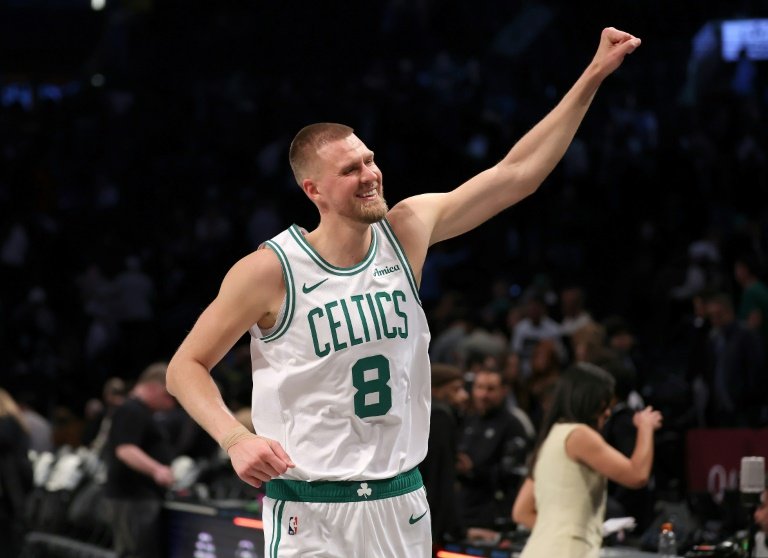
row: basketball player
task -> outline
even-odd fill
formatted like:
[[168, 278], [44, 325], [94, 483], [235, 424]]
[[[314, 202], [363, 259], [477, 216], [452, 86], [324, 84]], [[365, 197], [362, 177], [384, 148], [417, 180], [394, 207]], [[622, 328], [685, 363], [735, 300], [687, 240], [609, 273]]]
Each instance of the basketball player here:
[[[227, 452], [238, 477], [256, 487], [267, 481], [263, 515], [267, 556], [389, 557], [431, 557], [430, 515], [417, 467], [427, 451], [430, 390], [427, 323], [417, 294], [427, 250], [432, 244], [463, 234], [535, 191], [565, 153], [600, 84], [641, 42], [631, 35], [609, 27], [604, 30], [593, 61], [554, 110], [521, 139], [501, 161], [450, 192], [413, 196], [388, 209], [383, 197], [381, 173], [369, 148], [346, 125], [316, 123], [301, 130], [290, 145], [290, 162], [298, 184], [321, 213], [318, 228], [308, 232], [293, 226], [266, 243], [234, 265], [224, 279], [217, 297], [202, 314], [172, 360], [168, 372], [168, 389]], [[253, 380], [253, 423], [257, 434], [246, 431], [226, 408], [209, 372], [247, 330], [251, 336]]]

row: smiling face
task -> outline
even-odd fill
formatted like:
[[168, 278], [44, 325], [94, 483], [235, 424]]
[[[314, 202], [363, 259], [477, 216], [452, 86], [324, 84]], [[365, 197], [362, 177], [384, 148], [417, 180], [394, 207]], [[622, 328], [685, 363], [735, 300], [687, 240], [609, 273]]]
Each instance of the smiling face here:
[[345, 138], [329, 142], [317, 149], [309, 177], [302, 180], [302, 186], [309, 197], [316, 203], [322, 214], [332, 213], [356, 222], [368, 224], [379, 221], [386, 215], [388, 208], [382, 194], [382, 175], [374, 160], [374, 155], [356, 135], [351, 134]]

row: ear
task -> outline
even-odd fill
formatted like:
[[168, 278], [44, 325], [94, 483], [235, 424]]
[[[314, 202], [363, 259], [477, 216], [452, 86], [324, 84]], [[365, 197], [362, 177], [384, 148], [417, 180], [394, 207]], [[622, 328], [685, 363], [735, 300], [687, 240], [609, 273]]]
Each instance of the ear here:
[[309, 198], [314, 201], [320, 196], [317, 185], [313, 180], [309, 178], [302, 179], [301, 188]]

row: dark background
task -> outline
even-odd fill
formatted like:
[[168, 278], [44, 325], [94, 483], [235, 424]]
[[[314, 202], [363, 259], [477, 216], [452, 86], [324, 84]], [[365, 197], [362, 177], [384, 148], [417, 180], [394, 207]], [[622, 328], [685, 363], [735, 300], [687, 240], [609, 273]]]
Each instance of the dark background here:
[[[739, 64], [720, 61], [718, 49], [695, 58], [693, 36], [708, 22], [741, 17], [768, 17], [768, 3], [759, 1], [480, 1], [254, 2], [108, 1], [103, 11], [93, 11], [87, 1], [0, 1], [0, 383], [30, 398], [48, 416], [66, 407], [76, 418], [110, 375], [133, 379], [149, 361], [169, 358], [234, 262], [291, 222], [312, 229], [317, 212], [293, 183], [287, 162], [288, 143], [300, 126], [319, 121], [348, 122], [376, 153], [390, 206], [411, 194], [449, 190], [496, 161], [559, 100], [591, 59], [604, 26], [616, 26], [644, 39], [642, 47], [603, 85], [579, 133], [578, 144], [536, 194], [471, 233], [436, 248], [425, 270], [423, 296], [435, 337], [445, 327], [438, 310], [449, 293], [478, 313], [492, 302], [492, 287], [499, 284], [505, 303], [514, 304], [534, 281], [544, 276], [553, 290], [574, 282], [586, 288], [588, 308], [596, 319], [618, 314], [631, 323], [643, 354], [644, 393], [653, 403], [654, 388], [676, 378], [684, 392], [690, 347], [686, 332], [691, 302], [670, 298], [670, 289], [685, 282], [689, 245], [702, 239], [717, 247], [721, 258], [710, 266], [712, 285], [739, 298], [732, 276], [733, 258], [746, 248], [765, 259], [768, 91], [765, 60], [743, 65], [748, 79], [734, 82]], [[128, 320], [104, 300], [131, 257], [154, 285], [150, 314]], [[234, 352], [222, 365], [236, 367], [242, 363]], [[483, 325], [505, 331], [498, 316]]]

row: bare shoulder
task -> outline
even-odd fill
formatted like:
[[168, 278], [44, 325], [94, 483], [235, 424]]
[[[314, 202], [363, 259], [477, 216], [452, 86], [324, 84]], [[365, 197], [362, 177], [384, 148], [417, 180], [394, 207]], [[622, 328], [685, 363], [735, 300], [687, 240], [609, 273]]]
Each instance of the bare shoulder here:
[[585, 424], [577, 424], [568, 435], [567, 439], [587, 440], [602, 439], [601, 435], [593, 428]]
[[596, 430], [585, 424], [579, 424], [569, 433], [565, 441], [566, 453], [573, 459], [582, 460], [592, 452], [597, 451], [606, 444], [603, 438]]
[[245, 256], [234, 264], [230, 272], [250, 274], [255, 274], [265, 278], [273, 278], [282, 276], [282, 267], [279, 259], [276, 253], [266, 245]]
[[281, 300], [284, 293], [283, 270], [280, 262], [274, 251], [268, 248], [262, 248], [251, 253], [241, 259], [232, 266], [223, 281], [220, 296], [230, 291], [240, 297], [244, 294], [260, 298], [262, 302], [277, 298]]
[[387, 218], [392, 224], [397, 233], [397, 227], [411, 227], [419, 225], [428, 225], [434, 216], [436, 201], [440, 194], [427, 193], [413, 196], [405, 199], [397, 203], [388, 213]]
[[260, 250], [245, 256], [232, 266], [222, 281], [217, 295], [202, 313], [174, 356], [176, 362], [191, 361], [201, 363], [209, 370], [218, 363], [244, 333], [256, 323], [261, 327], [266, 323], [274, 322], [274, 317], [279, 310], [284, 292], [281, 267], [276, 255], [270, 250]]
[[422, 194], [405, 199], [394, 206], [387, 214], [387, 219], [405, 251], [415, 275], [420, 279], [422, 267], [429, 247], [432, 243], [432, 236], [436, 219], [436, 197], [441, 194]]

